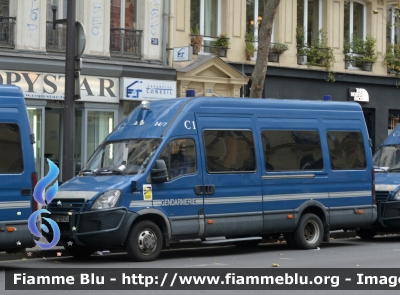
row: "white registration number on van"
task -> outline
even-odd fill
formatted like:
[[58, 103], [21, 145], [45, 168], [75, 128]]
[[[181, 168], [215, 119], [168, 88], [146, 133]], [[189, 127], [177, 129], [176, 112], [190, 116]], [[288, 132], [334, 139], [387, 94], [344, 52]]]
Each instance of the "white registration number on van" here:
[[57, 222], [69, 222], [69, 216], [67, 215], [52, 215], [52, 219]]

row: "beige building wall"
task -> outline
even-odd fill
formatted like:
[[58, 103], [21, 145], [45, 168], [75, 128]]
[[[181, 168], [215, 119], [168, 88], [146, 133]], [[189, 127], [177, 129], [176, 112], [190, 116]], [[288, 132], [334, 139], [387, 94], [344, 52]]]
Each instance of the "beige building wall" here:
[[[335, 57], [334, 71], [351, 73], [363, 75], [387, 75], [386, 67], [383, 63], [383, 56], [386, 50], [386, 26], [387, 20], [386, 13], [388, 5], [400, 5], [400, 0], [365, 0], [367, 10], [366, 33], [377, 39], [376, 48], [379, 54], [378, 59], [373, 65], [372, 73], [359, 70], [345, 70], [343, 49], [344, 41], [344, 0], [323, 0], [323, 11], [322, 30], [327, 34], [327, 45], [333, 48]], [[222, 0], [222, 11], [221, 32], [227, 34], [230, 39], [230, 45], [226, 57], [221, 58], [227, 62], [234, 62], [246, 64], [255, 64], [255, 60], [246, 61], [245, 52], [246, 12], [246, 0]], [[285, 42], [290, 48], [280, 56], [279, 63], [267, 63], [271, 67], [283, 67], [309, 69], [307, 65], [297, 65], [296, 35], [297, 17], [297, 0], [282, 0], [275, 16], [274, 29], [274, 42]], [[173, 18], [173, 27], [169, 41], [171, 47], [187, 46], [190, 42], [190, 0], [171, 0], [174, 7], [170, 18]], [[174, 63], [170, 53], [169, 64], [178, 69], [185, 67], [191, 63]], [[324, 71], [324, 69], [316, 67], [314, 70]]]

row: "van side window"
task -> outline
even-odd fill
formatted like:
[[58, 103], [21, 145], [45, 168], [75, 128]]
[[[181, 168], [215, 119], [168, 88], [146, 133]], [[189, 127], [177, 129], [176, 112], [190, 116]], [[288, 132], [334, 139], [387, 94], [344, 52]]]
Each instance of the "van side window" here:
[[178, 139], [170, 141], [162, 152], [159, 158], [165, 161], [168, 171], [169, 179], [171, 180], [179, 176], [184, 175], [193, 174], [197, 171], [196, 160], [196, 154], [195, 143], [193, 139]]
[[23, 166], [22, 149], [20, 131], [18, 124], [8, 123], [0, 123], [0, 173], [19, 173], [23, 172]]
[[268, 171], [288, 171], [311, 170], [322, 170], [323, 168], [322, 151], [320, 137], [318, 131], [285, 130], [263, 130], [261, 133], [265, 164], [265, 169]]
[[363, 140], [361, 132], [357, 131], [328, 131], [327, 134], [327, 138], [330, 156], [331, 166], [332, 170], [360, 170], [366, 168], [366, 159]]
[[256, 171], [256, 160], [254, 148], [254, 140], [252, 131], [234, 130], [204, 130], [203, 137], [205, 148], [207, 171], [211, 173], [220, 172], [252, 172]]

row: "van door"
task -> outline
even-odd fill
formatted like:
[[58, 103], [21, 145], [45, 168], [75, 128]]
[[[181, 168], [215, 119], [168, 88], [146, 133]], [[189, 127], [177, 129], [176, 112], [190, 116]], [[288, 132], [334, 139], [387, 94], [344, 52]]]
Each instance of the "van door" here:
[[232, 237], [248, 236], [252, 234], [261, 233], [263, 228], [262, 203], [262, 187], [260, 170], [257, 161], [260, 156], [256, 151], [254, 124], [254, 118], [250, 115], [224, 115], [196, 114], [197, 128], [202, 141], [201, 147], [203, 170], [203, 186], [201, 190], [204, 195], [205, 237], [221, 236]]
[[199, 144], [195, 137], [189, 137], [171, 139], [166, 145], [158, 158], [164, 160], [168, 169], [169, 181], [162, 183], [152, 185], [153, 195], [153, 206], [164, 212], [170, 221], [172, 236], [200, 237], [204, 232], [203, 205], [203, 198], [202, 194], [197, 195], [195, 191], [196, 186], [202, 186], [202, 168], [199, 153]]

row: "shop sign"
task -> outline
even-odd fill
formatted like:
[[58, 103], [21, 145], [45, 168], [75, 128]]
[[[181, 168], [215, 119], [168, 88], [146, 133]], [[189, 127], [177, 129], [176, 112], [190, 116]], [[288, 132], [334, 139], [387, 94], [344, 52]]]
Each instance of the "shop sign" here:
[[[22, 89], [25, 98], [35, 99], [56, 100], [65, 100], [65, 74], [14, 71], [0, 70], [0, 84], [13, 84], [18, 86]], [[90, 76], [81, 76], [80, 81], [81, 99], [77, 101], [94, 102], [119, 103], [119, 78], [113, 78]]]
[[121, 78], [120, 84], [121, 86], [121, 99], [126, 100], [158, 100], [172, 98], [176, 98], [176, 81], [156, 80], [145, 79], [129, 78]]
[[178, 47], [173, 49], [174, 55], [174, 62], [185, 61], [191, 61], [192, 59], [192, 50], [193, 50], [192, 46], [188, 46], [186, 47]]
[[356, 89], [351, 89], [349, 90], [350, 94], [350, 99], [357, 102], [369, 102], [369, 95], [367, 91], [365, 89], [361, 88], [354, 88]]

